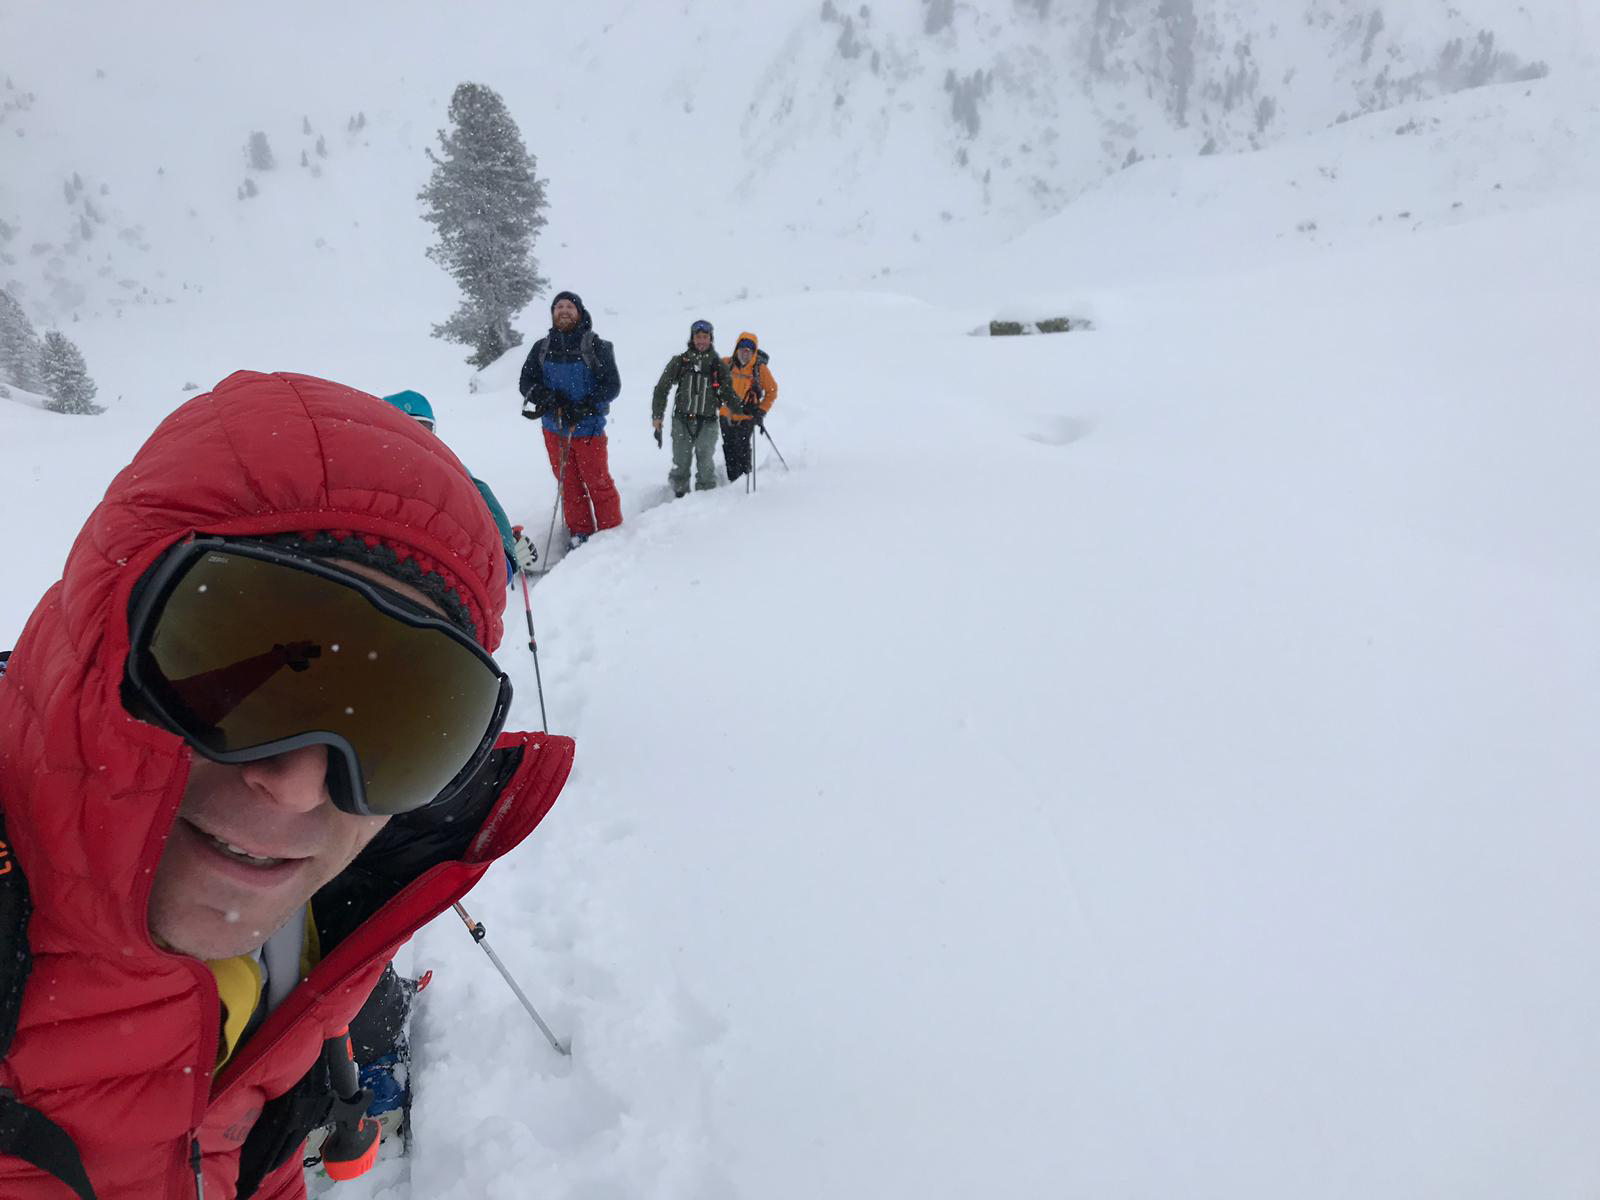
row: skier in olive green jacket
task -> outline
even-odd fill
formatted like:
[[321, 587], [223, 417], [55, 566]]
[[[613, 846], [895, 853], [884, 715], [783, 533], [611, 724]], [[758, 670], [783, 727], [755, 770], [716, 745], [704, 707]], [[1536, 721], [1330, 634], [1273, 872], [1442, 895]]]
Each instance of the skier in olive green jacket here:
[[713, 327], [709, 321], [697, 320], [692, 324], [687, 351], [670, 360], [654, 388], [652, 403], [652, 423], [659, 446], [668, 393], [676, 385], [672, 424], [672, 467], [668, 478], [676, 497], [683, 497], [688, 491], [691, 459], [695, 462], [695, 490], [711, 489], [717, 485], [715, 455], [719, 432], [719, 407], [735, 400], [730, 369], [713, 347]]

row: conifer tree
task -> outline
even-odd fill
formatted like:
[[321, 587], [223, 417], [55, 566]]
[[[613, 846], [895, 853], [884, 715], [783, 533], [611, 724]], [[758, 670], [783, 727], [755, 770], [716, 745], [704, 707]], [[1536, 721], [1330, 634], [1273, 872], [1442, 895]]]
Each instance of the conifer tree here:
[[38, 392], [42, 390], [40, 364], [43, 348], [37, 333], [20, 305], [9, 293], [0, 288], [0, 383], [9, 383], [25, 391]]
[[433, 336], [472, 347], [467, 362], [482, 368], [522, 341], [510, 322], [549, 282], [538, 275], [532, 244], [546, 221], [541, 211], [546, 205], [544, 181], [536, 177], [536, 164], [501, 96], [486, 86], [466, 82], [455, 89], [449, 108], [450, 128], [439, 132], [442, 154], [427, 153], [435, 168], [418, 198], [426, 204], [424, 219], [434, 226], [438, 238], [426, 254], [448, 272], [460, 286], [464, 299], [454, 314], [433, 328]]
[[92, 401], [98, 389], [89, 377], [83, 356], [75, 344], [63, 334], [52, 330], [45, 334], [40, 369], [48, 409], [59, 413], [79, 415], [92, 415], [104, 412], [103, 408]]
[[253, 131], [247, 140], [246, 155], [249, 166], [253, 169], [262, 171], [275, 169], [276, 161], [265, 133], [261, 131]]

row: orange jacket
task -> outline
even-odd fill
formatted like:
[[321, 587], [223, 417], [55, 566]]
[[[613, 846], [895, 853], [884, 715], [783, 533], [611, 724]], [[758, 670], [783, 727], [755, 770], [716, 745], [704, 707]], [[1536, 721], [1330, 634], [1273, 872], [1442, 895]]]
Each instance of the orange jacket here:
[[[778, 394], [778, 385], [768, 366], [757, 353], [752, 355], [749, 365], [741, 367], [734, 356], [723, 360], [730, 366], [735, 395], [741, 403], [747, 398], [754, 382], [760, 407], [764, 415], [771, 411]], [[751, 416], [724, 405], [719, 409], [721, 417], [737, 422], [752, 420]], [[759, 353], [759, 341], [753, 332], [741, 332], [735, 342], [748, 340], [755, 344]]]

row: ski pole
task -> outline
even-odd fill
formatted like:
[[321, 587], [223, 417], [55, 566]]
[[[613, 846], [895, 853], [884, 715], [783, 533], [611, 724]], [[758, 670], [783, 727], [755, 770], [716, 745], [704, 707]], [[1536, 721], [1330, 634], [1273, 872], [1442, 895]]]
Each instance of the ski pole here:
[[551, 564], [550, 554], [553, 543], [553, 533], [557, 515], [561, 506], [564, 489], [564, 480], [571, 435], [570, 431], [564, 435], [558, 475], [558, 486], [547, 536], [547, 541], [544, 571], [549, 571]]
[[458, 901], [453, 907], [458, 916], [462, 919], [474, 941], [483, 949], [554, 1049], [563, 1056], [571, 1056], [570, 1044], [560, 1041], [541, 1017], [503, 963], [486, 941], [486, 930], [482, 923], [474, 921]]
[[541, 711], [541, 729], [548, 733], [548, 724], [542, 688], [542, 680], [528, 585], [525, 574], [518, 569], [517, 575], [521, 581], [521, 588], [525, 604], [525, 612], [529, 637], [528, 645], [532, 655], [536, 676], [536, 685]]
[[760, 426], [761, 431], [771, 445], [780, 462], [784, 467], [786, 471], [790, 470], [786, 461], [777, 447], [770, 434], [766, 429], [763, 422]]
[[[758, 490], [756, 479], [756, 464], [753, 439], [754, 435], [754, 429], [751, 430], [750, 447], [748, 454], [750, 485], [750, 490], [753, 494]], [[761, 427], [761, 417], [753, 417], [752, 419], [756, 424], [757, 428]]]

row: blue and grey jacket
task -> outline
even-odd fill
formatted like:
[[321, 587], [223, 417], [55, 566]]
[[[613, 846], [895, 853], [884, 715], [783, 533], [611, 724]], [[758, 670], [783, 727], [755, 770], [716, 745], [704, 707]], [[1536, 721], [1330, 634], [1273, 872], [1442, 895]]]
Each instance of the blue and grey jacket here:
[[[561, 436], [594, 437], [603, 434], [611, 402], [620, 394], [621, 384], [612, 345], [593, 334], [591, 316], [576, 293], [560, 292], [552, 302], [570, 299], [580, 311], [579, 323], [572, 331], [563, 333], [553, 328], [532, 347], [520, 373], [519, 386], [527, 412], [533, 407], [543, 408], [543, 429]], [[575, 416], [570, 410], [573, 405], [592, 406], [593, 412]]]

